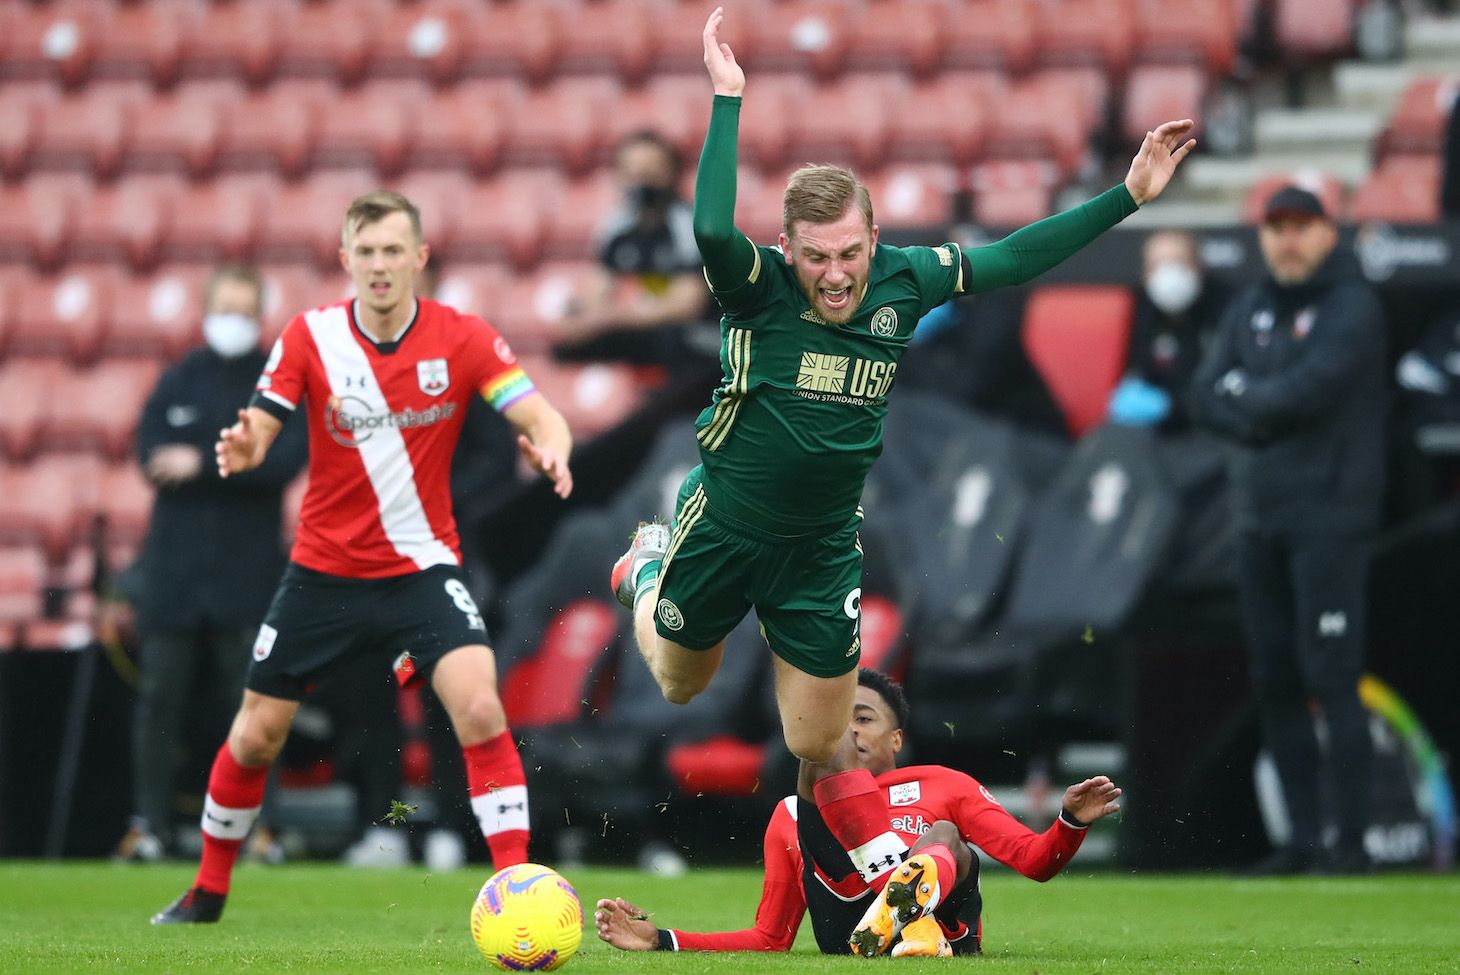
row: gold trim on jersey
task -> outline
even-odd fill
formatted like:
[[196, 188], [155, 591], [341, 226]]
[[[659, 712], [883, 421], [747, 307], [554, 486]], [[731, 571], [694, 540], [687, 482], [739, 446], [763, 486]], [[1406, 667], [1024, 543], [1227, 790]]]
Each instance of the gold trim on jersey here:
[[754, 258], [753, 265], [748, 277], [748, 282], [752, 284], [756, 283], [761, 272], [762, 268], [762, 256], [759, 248], [752, 243]]
[[703, 513], [706, 503], [703, 485], [699, 484], [695, 491], [684, 503], [676, 516], [670, 545], [661, 562], [658, 579], [661, 584], [673, 558], [684, 540], [693, 528]]
[[752, 334], [748, 329], [726, 328], [726, 354], [731, 377], [721, 388], [721, 395], [715, 406], [715, 411], [710, 423], [697, 433], [698, 441], [711, 452], [717, 451], [723, 444], [734, 422], [748, 389]]

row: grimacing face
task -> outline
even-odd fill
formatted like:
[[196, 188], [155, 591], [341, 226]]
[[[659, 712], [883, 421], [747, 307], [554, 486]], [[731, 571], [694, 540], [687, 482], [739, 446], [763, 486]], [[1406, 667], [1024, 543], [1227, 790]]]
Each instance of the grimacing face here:
[[1292, 215], [1278, 217], [1259, 226], [1259, 243], [1265, 261], [1274, 278], [1279, 284], [1287, 286], [1300, 284], [1308, 280], [1333, 250], [1337, 242], [1337, 228], [1331, 221], [1311, 216]]
[[891, 709], [876, 690], [865, 686], [858, 686], [854, 701], [854, 709], [850, 727], [855, 740], [860, 764], [875, 775], [888, 771], [895, 767], [895, 759], [903, 744], [903, 729], [896, 727], [896, 719]]
[[357, 227], [347, 237], [341, 250], [341, 262], [352, 278], [361, 303], [378, 315], [385, 316], [405, 302], [414, 297], [414, 279], [429, 257], [429, 248], [416, 239], [410, 219], [406, 213], [397, 211], [388, 214], [380, 220]]
[[817, 224], [799, 221], [791, 229], [791, 234], [781, 233], [780, 242], [787, 264], [791, 265], [813, 311], [825, 321], [840, 324], [849, 321], [859, 307], [866, 290], [870, 273], [870, 263], [876, 247], [878, 228], [874, 225], [869, 229], [860, 211], [852, 205], [844, 215], [831, 223]]

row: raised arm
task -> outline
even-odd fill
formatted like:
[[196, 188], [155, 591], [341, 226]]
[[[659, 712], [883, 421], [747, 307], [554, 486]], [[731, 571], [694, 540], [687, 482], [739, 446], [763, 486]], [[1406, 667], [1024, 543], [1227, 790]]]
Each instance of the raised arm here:
[[713, 289], [732, 290], [749, 277], [757, 258], [756, 248], [734, 225], [736, 183], [738, 122], [745, 77], [729, 46], [719, 40], [718, 31], [724, 16], [723, 8], [715, 8], [703, 32], [704, 58], [715, 93], [711, 119], [698, 167], [694, 203], [694, 232], [705, 266], [705, 273]]

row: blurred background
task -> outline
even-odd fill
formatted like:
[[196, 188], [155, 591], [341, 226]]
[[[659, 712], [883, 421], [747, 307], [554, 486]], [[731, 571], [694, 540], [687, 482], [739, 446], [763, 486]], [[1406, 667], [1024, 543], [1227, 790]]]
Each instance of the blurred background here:
[[[534, 851], [545, 860], [638, 858], [650, 868], [757, 857], [764, 818], [792, 781], [769, 686], [770, 658], [751, 621], [736, 632], [716, 686], [686, 710], [665, 704], [627, 643], [627, 622], [607, 590], [608, 569], [637, 520], [668, 511], [680, 475], [695, 462], [691, 412], [644, 415], [678, 372], [675, 358], [558, 355], [575, 299], [600, 270], [603, 226], [625, 190], [613, 164], [622, 138], [652, 128], [683, 154], [678, 193], [688, 201], [711, 101], [698, 38], [713, 4], [680, 0], [0, 0], [0, 856], [107, 855], [127, 825], [130, 710], [137, 673], [122, 580], [145, 535], [153, 497], [132, 446], [142, 406], [162, 370], [200, 342], [201, 283], [220, 261], [256, 263], [266, 280], [265, 347], [295, 312], [349, 296], [337, 255], [342, 214], [353, 196], [386, 185], [418, 203], [437, 264], [436, 298], [494, 323], [574, 429], [586, 487], [574, 507], [554, 510], [508, 460], [457, 497], [469, 568], [501, 658], [503, 695], [533, 787]], [[775, 240], [785, 175], [805, 161], [848, 163], [870, 187], [884, 241], [977, 245], [1095, 195], [1120, 180], [1145, 131], [1170, 118], [1194, 117], [1199, 145], [1165, 196], [1032, 285], [971, 299], [925, 323], [901, 368], [883, 456], [868, 486], [863, 660], [904, 679], [914, 708], [908, 757], [966, 769], [1032, 824], [1049, 823], [1065, 783], [1106, 771], [1128, 790], [1122, 826], [1094, 834], [1081, 857], [1151, 868], [1229, 865], [1268, 843], [1256, 727], [1235, 610], [1221, 458], [1215, 443], [1175, 422], [1110, 422], [1111, 396], [1138, 360], [1146, 238], [1163, 230], [1188, 231], [1212, 294], [1243, 287], [1263, 271], [1253, 226], [1274, 189], [1295, 181], [1322, 197], [1385, 303], [1394, 364], [1413, 352], [1460, 376], [1460, 215], [1459, 162], [1444, 151], [1460, 70], [1460, 15], [1442, 0], [749, 0], [727, 4], [726, 37], [747, 69], [736, 221], [759, 244]], [[1460, 746], [1460, 715], [1448, 700], [1460, 677], [1460, 400], [1403, 384], [1397, 372], [1385, 531], [1372, 574], [1369, 701], [1385, 773], [1376, 777], [1381, 862], [1449, 865], [1456, 819], [1444, 763]], [[302, 712], [268, 814], [290, 856], [335, 856], [356, 836], [353, 724], [376, 719], [325, 700]], [[428, 702], [381, 685], [401, 772], [395, 790], [421, 824], [456, 829]], [[198, 815], [220, 707], [200, 694], [176, 805], [180, 822]]]

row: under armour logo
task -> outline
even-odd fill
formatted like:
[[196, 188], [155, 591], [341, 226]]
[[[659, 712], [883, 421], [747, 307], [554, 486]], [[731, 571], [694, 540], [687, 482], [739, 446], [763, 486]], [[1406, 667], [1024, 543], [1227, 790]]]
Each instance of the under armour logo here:
[[525, 811], [525, 803], [521, 802], [514, 804], [499, 804], [498, 811], [499, 815], [504, 815], [510, 810]]
[[210, 811], [205, 810], [205, 818], [219, 824], [224, 827], [231, 827], [234, 821], [230, 818], [227, 819], [216, 816]]
[[1345, 635], [1347, 628], [1346, 612], [1341, 611], [1321, 613], [1318, 623], [1319, 635], [1336, 637]]
[[365, 388], [367, 384], [368, 377], [364, 375], [352, 376], [348, 375], [344, 377], [344, 384], [347, 389], [356, 387]]
[[893, 856], [887, 855], [877, 861], [873, 861], [868, 864], [867, 870], [871, 875], [875, 876], [885, 867], [890, 868], [896, 865], [897, 861]]

